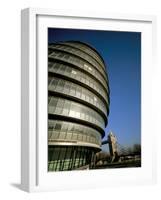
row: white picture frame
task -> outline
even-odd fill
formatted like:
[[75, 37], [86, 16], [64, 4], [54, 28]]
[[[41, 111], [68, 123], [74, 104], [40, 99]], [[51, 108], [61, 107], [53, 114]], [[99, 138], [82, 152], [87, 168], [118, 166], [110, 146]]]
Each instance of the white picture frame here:
[[[154, 119], [153, 118], [151, 109], [152, 103], [150, 96], [152, 89], [152, 73], [155, 66], [156, 34], [156, 20], [155, 16], [111, 14], [107, 12], [107, 13], [90, 12], [42, 9], [29, 8], [22, 10], [21, 16], [21, 64], [22, 68], [21, 73], [21, 188], [26, 191], [32, 192], [37, 191], [52, 191], [66, 189], [72, 189], [104, 187], [126, 184], [152, 184], [156, 182], [156, 162], [155, 133], [153, 133], [153, 141], [151, 138], [152, 129]], [[142, 155], [143, 159], [141, 168], [105, 170], [93, 170], [64, 172], [52, 173], [48, 173], [45, 167], [47, 160], [47, 129], [46, 123], [39, 123], [47, 120], [46, 106], [48, 102], [42, 97], [47, 95], [47, 67], [42, 68], [43, 63], [47, 63], [47, 52], [44, 51], [47, 40], [45, 31], [47, 27], [83, 28], [90, 29], [94, 28], [97, 29], [125, 31], [138, 31], [142, 32], [142, 119], [142, 144], [143, 148]], [[148, 87], [151, 89], [147, 91]]]

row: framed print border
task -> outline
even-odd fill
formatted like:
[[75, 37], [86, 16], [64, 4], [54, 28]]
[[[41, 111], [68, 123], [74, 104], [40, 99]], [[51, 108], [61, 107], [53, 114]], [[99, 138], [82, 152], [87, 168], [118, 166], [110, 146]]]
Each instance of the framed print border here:
[[[66, 189], [98, 187], [107, 187], [108, 185], [131, 184], [141, 184], [156, 183], [156, 165], [155, 132], [153, 141], [151, 142], [150, 133], [153, 126], [149, 124], [155, 119], [148, 112], [152, 112], [150, 108], [147, 112], [148, 105], [152, 106], [151, 98], [147, 98], [149, 93], [146, 90], [149, 86], [152, 91], [152, 86], [149, 82], [152, 72], [152, 68], [155, 64], [156, 38], [156, 20], [155, 16], [129, 15], [104, 13], [79, 11], [55, 10], [45, 9], [30, 8], [22, 10], [21, 16], [21, 64], [22, 68], [21, 73], [21, 186], [23, 190], [31, 192], [34, 191], [49, 191]], [[98, 28], [99, 30], [138, 31], [142, 32], [142, 81], [142, 110], [142, 133], [143, 131], [142, 141], [144, 145], [143, 154], [144, 154], [143, 165], [140, 169], [120, 169], [110, 170], [110, 173], [105, 170], [94, 170], [52, 173], [48, 173], [45, 167], [47, 161], [46, 157], [47, 147], [47, 136], [46, 132], [42, 132], [46, 127], [43, 123], [46, 115], [42, 114], [46, 112], [45, 103], [42, 99], [43, 95], [46, 94], [47, 89], [46, 80], [47, 68], [41, 66], [44, 64], [47, 65], [47, 58], [41, 55], [47, 55], [45, 48], [47, 36], [46, 34], [47, 28], [52, 26], [70, 28], [83, 28], [87, 29]], [[109, 183], [104, 183], [109, 177]], [[151, 148], [149, 150], [148, 148], [151, 143]], [[146, 141], [144, 136], [146, 131]], [[41, 87], [43, 91], [39, 91]], [[148, 127], [144, 127], [146, 123]], [[40, 144], [42, 144], [42, 148], [40, 148]], [[40, 104], [42, 108], [40, 111]]]

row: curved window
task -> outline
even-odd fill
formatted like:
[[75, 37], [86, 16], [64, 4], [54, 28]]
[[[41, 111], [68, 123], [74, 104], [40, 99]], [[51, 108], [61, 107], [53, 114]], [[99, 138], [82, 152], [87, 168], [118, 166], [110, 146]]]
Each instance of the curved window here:
[[90, 55], [81, 50], [78, 49], [80, 48], [74, 48], [69, 45], [70, 46], [66, 46], [68, 45], [66, 42], [66, 45], [60, 44], [62, 45], [57, 44], [53, 46], [49, 46], [52, 48], [50, 49], [57, 50], [61, 50], [65, 52], [69, 52], [77, 56], [81, 57], [81, 58], [86, 60], [101, 72], [105, 79], [107, 80], [106, 71], [105, 73], [105, 68], [100, 65], [100, 63], [96, 61], [98, 59], [94, 59], [93, 56], [88, 56]]
[[77, 103], [73, 101], [68, 100], [56, 97], [51, 97], [50, 102], [49, 100], [48, 113], [50, 114], [54, 114], [66, 116], [83, 120], [97, 125], [98, 126], [103, 129], [105, 128], [105, 122], [104, 120], [97, 112], [90, 108], [81, 104]]
[[61, 93], [76, 97], [76, 98], [84, 100], [89, 103], [93, 105], [101, 110], [107, 117], [107, 109], [105, 105], [100, 98], [93, 93], [89, 90], [81, 86], [71, 82], [59, 78], [53, 77], [54, 78], [50, 79], [48, 87], [48, 90], [51, 91], [61, 92]]
[[[87, 85], [99, 93], [104, 99], [107, 103], [108, 105], [108, 99], [107, 94], [103, 88], [101, 84], [100, 84], [96, 81], [94, 80], [89, 76], [78, 70], [71, 67], [72, 66], [63, 65], [65, 64], [56, 63], [56, 62], [51, 64], [51, 62], [50, 61], [48, 67], [49, 72], [52, 72], [65, 75], [66, 76], [74, 79], [78, 81], [83, 83], [83, 84]], [[54, 82], [53, 85], [55, 84]]]
[[89, 165], [92, 161], [92, 156], [94, 153], [93, 148], [87, 147], [69, 146], [49, 146], [48, 153], [48, 171], [63, 171], [68, 170], [77, 169], [82, 166], [87, 165]]
[[105, 69], [104, 64], [102, 60], [95, 51], [88, 47], [88, 46], [78, 43], [74, 42], [68, 42], [70, 43], [67, 42], [62, 43], [65, 44], [72, 46], [76, 48], [78, 48], [85, 52], [91, 56], [99, 62], [101, 66]]
[[49, 120], [48, 123], [48, 141], [51, 142], [57, 142], [65, 140], [64, 141], [64, 142], [68, 141], [74, 142], [75, 140], [79, 142], [89, 143], [98, 145], [99, 147], [101, 144], [101, 136], [99, 132], [92, 128], [82, 125], [75, 123], [68, 122], [56, 120]]
[[107, 82], [105, 80], [105, 74], [104, 76], [90, 64], [87, 62], [81, 59], [69, 54], [61, 52], [54, 52], [52, 53], [47, 57], [52, 58], [53, 58], [64, 61], [68, 63], [70, 63], [86, 71], [92, 75], [97, 78], [97, 80], [101, 82], [106, 89], [107, 89]]

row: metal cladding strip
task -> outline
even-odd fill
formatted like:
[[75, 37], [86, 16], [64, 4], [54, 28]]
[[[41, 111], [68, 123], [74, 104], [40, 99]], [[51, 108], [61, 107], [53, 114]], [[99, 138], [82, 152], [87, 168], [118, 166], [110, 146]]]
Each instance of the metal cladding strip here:
[[49, 140], [48, 143], [48, 145], [53, 146], [58, 146], [56, 145], [65, 146], [80, 146], [84, 147], [82, 146], [87, 147], [92, 147], [101, 149], [101, 147], [100, 146], [95, 144], [82, 142], [74, 141], [70, 141], [56, 140], [51, 141], [53, 140]]

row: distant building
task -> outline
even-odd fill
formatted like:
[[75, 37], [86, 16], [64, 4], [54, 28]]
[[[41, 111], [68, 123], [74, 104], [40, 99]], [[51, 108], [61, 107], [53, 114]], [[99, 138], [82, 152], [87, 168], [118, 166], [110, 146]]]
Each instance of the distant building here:
[[49, 44], [48, 49], [48, 171], [60, 171], [77, 169], [82, 166], [89, 165], [90, 168], [95, 154], [101, 150], [101, 138], [104, 137], [104, 130], [108, 122], [109, 106], [109, 92], [108, 77], [107, 77], [105, 64], [99, 53], [92, 47], [85, 43], [74, 41], [64, 42]]
[[108, 136], [109, 149], [111, 157], [112, 156], [116, 156], [114, 155], [118, 154], [117, 144], [117, 140], [116, 136], [111, 132], [113, 131], [111, 131]]

